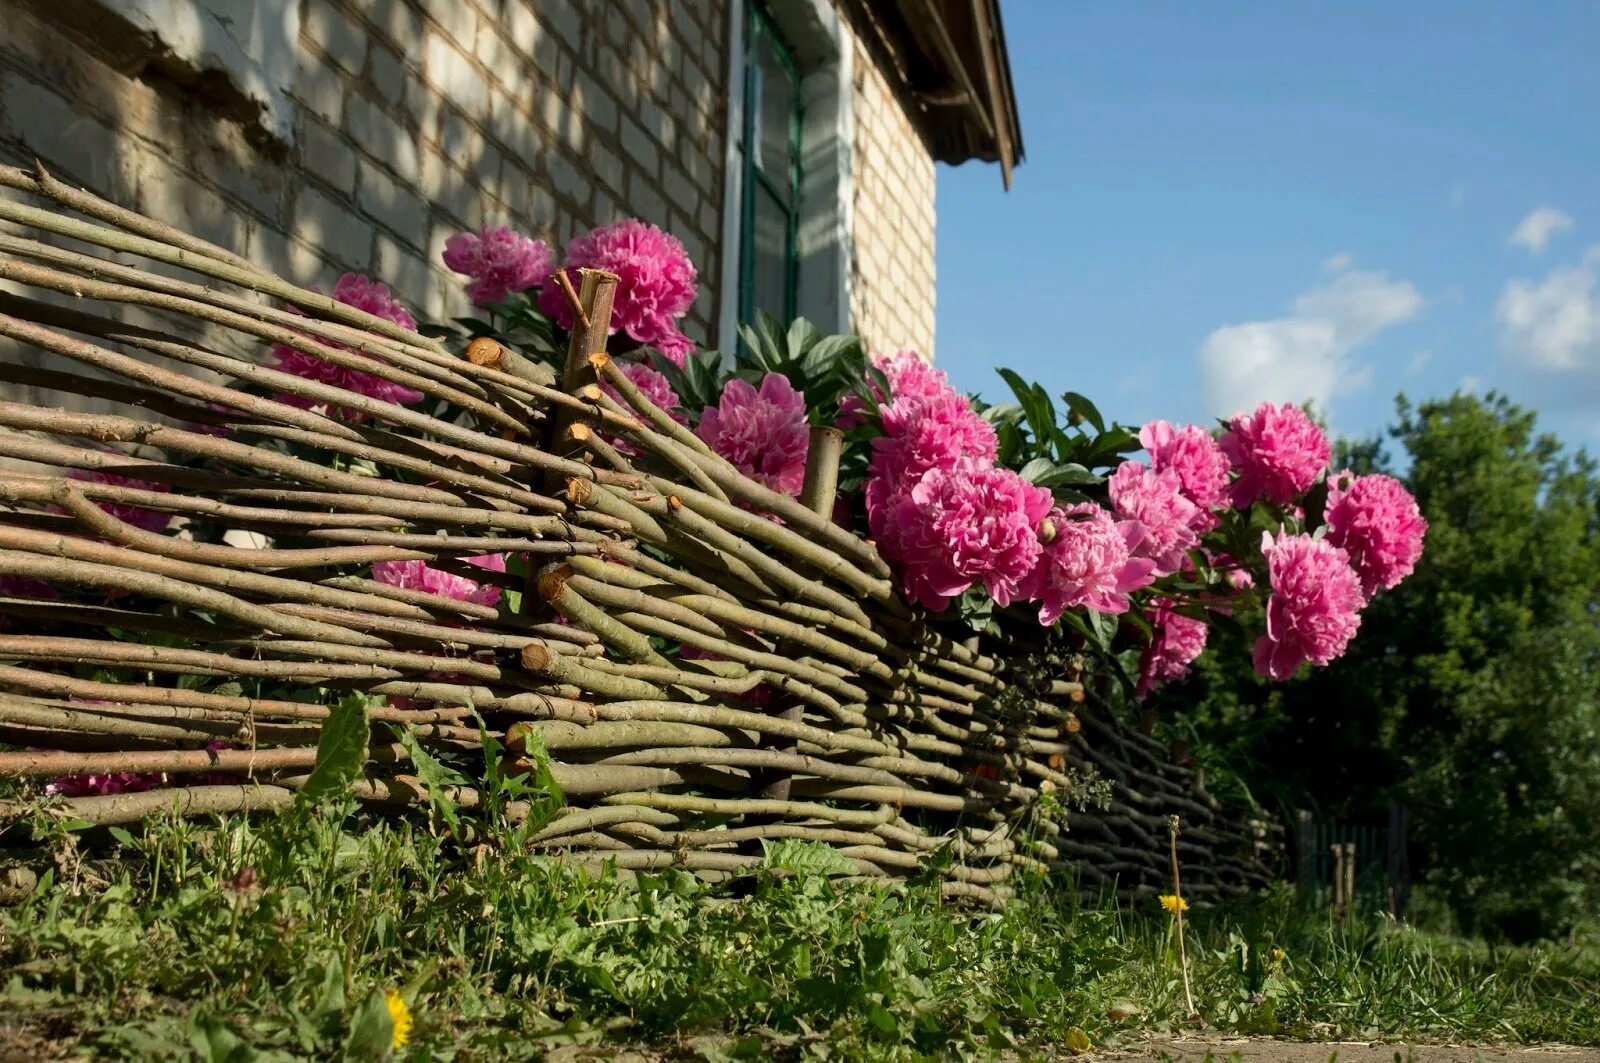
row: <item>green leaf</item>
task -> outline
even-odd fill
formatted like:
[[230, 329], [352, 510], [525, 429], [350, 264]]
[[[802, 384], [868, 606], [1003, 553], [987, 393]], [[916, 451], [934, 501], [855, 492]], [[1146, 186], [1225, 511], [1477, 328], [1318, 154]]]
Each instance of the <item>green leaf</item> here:
[[339, 954], [333, 953], [324, 970], [322, 986], [312, 1013], [320, 1019], [343, 1014], [346, 1004], [344, 984], [344, 966], [342, 958]]
[[1070, 485], [1092, 485], [1102, 483], [1104, 479], [1075, 463], [1062, 464], [1043, 457], [1037, 457], [1028, 461], [1018, 473], [1022, 478], [1040, 487], [1053, 488]]
[[1087, 613], [1087, 621], [1099, 648], [1103, 651], [1109, 653], [1112, 641], [1117, 630], [1118, 622], [1115, 616], [1090, 609]]
[[798, 317], [791, 323], [786, 339], [787, 361], [797, 361], [809, 352], [822, 338], [818, 329], [804, 317]]
[[387, 1058], [392, 1049], [394, 1030], [393, 1022], [383, 993], [375, 988], [359, 1005], [352, 1019], [350, 1032], [345, 1047], [345, 1057], [354, 1060], [375, 1060]]
[[1011, 388], [1023, 410], [1035, 443], [1042, 446], [1050, 437], [1050, 432], [1053, 425], [1053, 410], [1050, 406], [1048, 397], [1041, 388], [1027, 382], [1014, 371], [1005, 367], [999, 367], [997, 371]]
[[322, 724], [313, 771], [300, 792], [304, 799], [313, 802], [345, 795], [362, 772], [367, 756], [369, 729], [365, 698], [358, 694], [349, 694], [331, 707], [329, 716]]
[[1097, 433], [1104, 434], [1106, 430], [1106, 425], [1098, 408], [1088, 399], [1079, 393], [1069, 391], [1063, 393], [1062, 398], [1067, 404], [1070, 414], [1075, 414], [1093, 426]]
[[813, 875], [850, 875], [859, 873], [856, 866], [832, 847], [821, 843], [787, 839], [763, 842], [764, 853], [763, 866], [785, 870], [796, 874]]
[[564, 793], [553, 774], [551, 758], [540, 736], [530, 730], [524, 737], [524, 755], [534, 766], [533, 783], [547, 795], [546, 801], [539, 807], [530, 809], [526, 829], [530, 832], [535, 832], [550, 822], [566, 804]]
[[242, 1041], [230, 1027], [216, 1017], [197, 1011], [191, 1017], [188, 1027], [188, 1036], [196, 1057], [203, 1063], [250, 1063], [257, 1058], [257, 1053]]
[[859, 339], [852, 335], [832, 335], [820, 339], [807, 349], [800, 361], [800, 365], [807, 379], [820, 379], [826, 372], [845, 366], [853, 349], [859, 350]]
[[422, 747], [410, 725], [403, 729], [395, 728], [397, 740], [407, 751], [416, 774], [427, 790], [429, 806], [448, 826], [453, 834], [459, 831], [460, 821], [457, 811], [457, 803], [446, 794], [448, 788], [467, 784], [469, 780], [465, 776], [444, 764]]

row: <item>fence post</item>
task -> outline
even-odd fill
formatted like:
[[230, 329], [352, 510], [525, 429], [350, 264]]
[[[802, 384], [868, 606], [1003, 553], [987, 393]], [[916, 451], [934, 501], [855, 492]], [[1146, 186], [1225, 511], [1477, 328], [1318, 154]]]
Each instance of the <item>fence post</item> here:
[[1344, 847], [1342, 843], [1335, 842], [1330, 847], [1332, 858], [1332, 875], [1333, 881], [1332, 908], [1335, 920], [1342, 921], [1345, 907], [1344, 887], [1345, 883], [1344, 868]]
[[1355, 895], [1358, 846], [1355, 842], [1345, 842], [1345, 851], [1344, 874], [1345, 875], [1344, 890], [1346, 905], [1346, 916], [1355, 907]]
[[1311, 811], [1302, 809], [1297, 812], [1296, 827], [1296, 857], [1297, 883], [1302, 896], [1308, 898], [1314, 895], [1317, 883], [1314, 866], [1315, 854], [1314, 824]]
[[1387, 832], [1386, 875], [1389, 914], [1396, 919], [1403, 918], [1407, 905], [1409, 890], [1408, 835], [1409, 823], [1409, 808], [1402, 803], [1391, 803], [1389, 810], [1389, 824]]
[[[843, 433], [834, 427], [813, 427], [810, 431], [809, 447], [800, 502], [819, 516], [831, 519], [837, 493], [838, 478], [843, 444]], [[786, 772], [776, 772], [757, 777], [761, 798], [784, 801], [791, 797], [791, 776]], [[780, 695], [777, 700], [778, 716], [786, 721], [800, 722], [803, 718], [804, 703], [788, 695]], [[796, 753], [799, 746], [793, 742], [777, 746], [783, 752]], [[799, 653], [799, 647], [789, 647]]]

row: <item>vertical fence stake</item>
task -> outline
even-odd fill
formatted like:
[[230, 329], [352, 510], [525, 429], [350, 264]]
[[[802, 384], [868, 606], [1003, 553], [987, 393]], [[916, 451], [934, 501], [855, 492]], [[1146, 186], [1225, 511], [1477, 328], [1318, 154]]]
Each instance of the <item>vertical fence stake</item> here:
[[1302, 809], [1297, 812], [1296, 827], [1296, 863], [1298, 885], [1303, 898], [1308, 899], [1314, 896], [1319, 879], [1315, 872], [1315, 826], [1310, 810]]
[[1342, 921], [1343, 917], [1346, 899], [1344, 893], [1345, 878], [1344, 873], [1344, 845], [1336, 842], [1331, 847], [1333, 862], [1332, 870], [1333, 880], [1332, 906], [1335, 920]]
[[1357, 845], [1353, 842], [1345, 842], [1344, 876], [1345, 874], [1344, 890], [1347, 916], [1355, 903], [1356, 869], [1357, 865]]
[[[844, 434], [830, 425], [811, 428], [803, 486], [799, 499], [802, 505], [824, 518], [830, 518], [835, 504]], [[770, 779], [761, 789], [761, 797], [774, 800], [789, 800], [791, 787], [791, 776], [786, 772]], [[796, 699], [785, 696], [779, 703], [778, 718], [799, 723], [803, 718], [804, 704]], [[791, 743], [779, 748], [786, 752], [797, 752], [797, 744]]]

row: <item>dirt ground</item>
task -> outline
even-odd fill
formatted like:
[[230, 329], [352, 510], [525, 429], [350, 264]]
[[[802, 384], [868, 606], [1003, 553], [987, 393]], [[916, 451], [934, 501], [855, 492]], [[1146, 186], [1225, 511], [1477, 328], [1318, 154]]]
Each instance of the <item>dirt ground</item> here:
[[1466, 1045], [1413, 1045], [1352, 1042], [1338, 1043], [1315, 1043], [1258, 1039], [1217, 1039], [1182, 1039], [1154, 1042], [1138, 1050], [1095, 1052], [1073, 1058], [1090, 1063], [1105, 1061], [1150, 1061], [1154, 1063], [1200, 1063], [1209, 1059], [1221, 1063], [1238, 1059], [1241, 1063], [1422, 1063], [1600, 1063], [1600, 1049], [1559, 1046], [1482, 1047]]

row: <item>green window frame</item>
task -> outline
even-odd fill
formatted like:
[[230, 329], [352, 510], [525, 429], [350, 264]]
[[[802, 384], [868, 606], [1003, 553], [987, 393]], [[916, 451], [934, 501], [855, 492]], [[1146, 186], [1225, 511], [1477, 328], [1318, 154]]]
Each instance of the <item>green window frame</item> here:
[[796, 316], [799, 223], [801, 211], [801, 135], [804, 104], [800, 71], [790, 48], [758, 2], [747, 2], [744, 81], [743, 184], [740, 250], [739, 320], [751, 323], [760, 309], [787, 323]]

